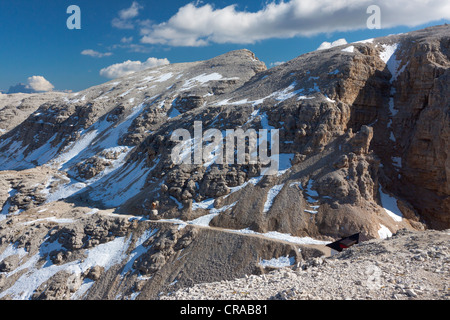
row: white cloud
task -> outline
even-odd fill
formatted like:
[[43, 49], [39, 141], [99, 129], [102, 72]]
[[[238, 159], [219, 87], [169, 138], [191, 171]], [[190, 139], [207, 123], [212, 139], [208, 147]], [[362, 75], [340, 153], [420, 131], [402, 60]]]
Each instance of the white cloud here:
[[133, 37], [131, 36], [129, 37], [124, 37], [121, 39], [121, 43], [131, 43], [133, 41]]
[[333, 47], [347, 44], [347, 43], [346, 39], [342, 38], [340, 39], [339, 39], [330, 43], [331, 42], [323, 42], [317, 49], [317, 50], [321, 50], [328, 49]]
[[119, 17], [124, 20], [129, 19], [135, 18], [139, 13], [139, 10], [143, 8], [138, 2], [134, 1], [133, 2], [130, 8], [119, 11]]
[[28, 81], [27, 88], [31, 89], [37, 92], [43, 92], [52, 91], [54, 87], [51, 83], [42, 76], [32, 76], [27, 79]]
[[81, 52], [82, 55], [87, 55], [93, 57], [101, 58], [102, 57], [110, 56], [113, 54], [110, 52], [103, 53], [90, 49], [86, 49]]
[[130, 21], [126, 20], [122, 20], [118, 18], [114, 18], [112, 21], [112, 26], [119, 29], [134, 29], [134, 24]]
[[133, 2], [130, 8], [124, 9], [119, 11], [118, 16], [120, 17], [117, 17], [112, 20], [112, 25], [115, 27], [119, 29], [134, 29], [134, 24], [132, 20], [132, 19], [136, 18], [139, 14], [139, 12], [143, 7], [138, 2], [134, 1]]
[[369, 0], [292, 0], [285, 2], [271, 2], [257, 12], [239, 11], [235, 4], [224, 8], [215, 8], [209, 4], [198, 6], [192, 3], [179, 8], [178, 12], [167, 21], [141, 28], [141, 42], [151, 44], [163, 44], [173, 46], [202, 46], [211, 43], [250, 43], [271, 38], [289, 38], [297, 36], [310, 36], [321, 33], [356, 30], [366, 28], [368, 18], [372, 15], [367, 13], [367, 8], [371, 5], [378, 5], [381, 10], [381, 28], [387, 28], [403, 25], [410, 27], [442, 19], [450, 19], [450, 0], [399, 0], [395, 1]]
[[284, 61], [278, 61], [270, 63], [270, 66], [273, 67], [281, 65], [285, 63]]
[[112, 49], [110, 50], [121, 49], [125, 49], [129, 52], [146, 53], [148, 53], [152, 51], [152, 49], [148, 46], [142, 45], [140, 44], [128, 43], [121, 41], [121, 43], [119, 44], [115, 44], [110, 47]]
[[104, 68], [100, 70], [100, 75], [104, 77], [112, 79], [130, 74], [139, 71], [149, 68], [155, 67], [163, 65], [166, 65], [170, 63], [168, 59], [164, 58], [165, 59], [158, 59], [153, 57], [149, 57], [145, 62], [128, 60], [124, 62], [111, 65], [111, 66]]

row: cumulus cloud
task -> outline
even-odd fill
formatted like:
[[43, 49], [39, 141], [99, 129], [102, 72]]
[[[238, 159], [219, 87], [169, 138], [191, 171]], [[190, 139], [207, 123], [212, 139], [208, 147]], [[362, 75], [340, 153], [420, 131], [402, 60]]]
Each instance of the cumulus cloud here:
[[112, 20], [112, 26], [117, 28], [120, 29], [134, 29], [134, 26], [133, 19], [139, 15], [139, 11], [143, 8], [138, 2], [134, 1], [131, 6], [130, 8], [124, 9], [119, 11], [118, 16]]
[[112, 23], [112, 26], [119, 29], [134, 29], [134, 24], [130, 21], [126, 20], [122, 20], [118, 18], [114, 18], [111, 23]]
[[104, 68], [100, 70], [100, 75], [107, 78], [112, 79], [130, 74], [139, 71], [149, 68], [170, 64], [169, 60], [165, 58], [161, 59], [150, 57], [145, 62], [128, 60], [124, 62], [111, 65], [111, 66]]
[[121, 43], [131, 43], [133, 41], [133, 37], [131, 36], [129, 37], [124, 37], [121, 39]]
[[27, 93], [46, 92], [51, 91], [55, 88], [54, 87], [51, 83], [42, 76], [32, 76], [27, 79], [27, 83], [26, 84], [22, 83], [10, 87], [8, 93]]
[[119, 12], [119, 17], [122, 19], [130, 19], [134, 18], [139, 14], [139, 10], [143, 8], [138, 2], [134, 1], [133, 2], [130, 8], [124, 9], [120, 11]]
[[28, 81], [28, 87], [37, 92], [44, 92], [51, 91], [55, 88], [54, 87], [51, 83], [42, 76], [32, 76], [27, 79]]
[[317, 50], [321, 50], [328, 49], [333, 47], [347, 44], [347, 43], [346, 39], [342, 38], [343, 39], [339, 39], [330, 43], [331, 42], [323, 42], [317, 49]]
[[212, 43], [236, 43], [245, 44], [271, 38], [291, 38], [297, 36], [310, 36], [318, 34], [362, 29], [367, 27], [367, 21], [371, 14], [367, 13], [367, 8], [371, 5], [379, 5], [381, 12], [381, 28], [388, 28], [403, 25], [412, 27], [429, 22], [444, 19], [450, 19], [450, 2], [446, 0], [400, 0], [396, 1], [366, 0], [292, 0], [286, 1], [269, 3], [257, 12], [240, 11], [235, 4], [224, 8], [215, 8], [209, 4], [199, 6], [191, 3], [179, 8], [178, 12], [167, 21], [141, 28], [141, 42], [149, 44], [161, 44], [173, 46], [202, 46]]
[[98, 58], [107, 57], [105, 56], [110, 56], [113, 54], [110, 52], [103, 53], [90, 49], [86, 49], [81, 52], [82, 55], [85, 55]]

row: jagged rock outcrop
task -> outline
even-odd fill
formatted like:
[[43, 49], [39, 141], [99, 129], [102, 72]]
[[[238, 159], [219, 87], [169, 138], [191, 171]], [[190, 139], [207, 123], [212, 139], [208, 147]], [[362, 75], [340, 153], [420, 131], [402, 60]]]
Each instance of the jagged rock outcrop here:
[[0, 136], [11, 130], [25, 120], [42, 105], [47, 102], [61, 98], [67, 94], [60, 92], [47, 92], [49, 93], [31, 94], [25, 94], [21, 93], [11, 94], [0, 94]]

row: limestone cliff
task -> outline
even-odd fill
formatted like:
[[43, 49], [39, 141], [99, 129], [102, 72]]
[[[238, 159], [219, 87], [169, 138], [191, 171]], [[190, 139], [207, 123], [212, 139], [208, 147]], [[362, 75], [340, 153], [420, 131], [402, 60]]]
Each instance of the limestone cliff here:
[[[449, 100], [450, 26], [443, 25], [403, 34], [362, 41], [308, 53], [270, 70], [248, 49], [233, 51], [205, 61], [167, 65], [138, 72], [76, 93], [43, 95], [1, 95], [0, 100], [0, 202], [0, 297], [44, 299], [59, 298], [134, 298], [141, 293], [144, 298], [155, 298], [162, 288], [176, 288], [204, 281], [217, 281], [265, 271], [258, 263], [261, 259], [284, 256], [296, 261], [322, 253], [314, 246], [361, 231], [371, 238], [385, 238], [401, 229], [450, 228], [450, 162], [449, 158], [450, 104]], [[209, 147], [208, 133], [223, 133], [219, 140], [226, 142], [226, 129], [246, 132], [278, 129], [279, 154], [273, 174], [265, 175], [266, 166], [260, 157], [250, 163], [252, 152], [244, 154], [244, 161], [221, 164], [205, 154], [197, 164], [176, 164], [171, 156], [176, 144], [171, 134], [183, 128], [190, 138], [183, 143], [195, 145], [194, 133], [200, 122], [204, 147]], [[43, 280], [21, 295], [21, 283], [36, 277]], [[114, 252], [99, 263], [94, 256], [105, 254], [105, 249]], [[51, 266], [52, 273], [41, 274], [43, 265]], [[253, 140], [244, 140], [248, 152]], [[199, 268], [208, 271], [204, 275], [197, 273]]]

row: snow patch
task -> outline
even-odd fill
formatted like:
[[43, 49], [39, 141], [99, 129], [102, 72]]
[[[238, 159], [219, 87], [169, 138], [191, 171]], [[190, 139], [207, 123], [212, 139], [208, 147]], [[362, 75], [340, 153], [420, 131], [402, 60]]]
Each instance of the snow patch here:
[[307, 202], [310, 203], [315, 203], [318, 201], [314, 198], [318, 198], [319, 196], [319, 195], [316, 190], [312, 190], [312, 185], [313, 187], [314, 180], [310, 179], [307, 184], [305, 192], [307, 196]]
[[402, 158], [398, 157], [392, 157], [391, 160], [392, 158], [392, 163], [395, 167], [400, 168], [402, 167]]
[[266, 213], [269, 211], [272, 205], [275, 198], [283, 188], [284, 184], [279, 184], [281, 185], [276, 185], [269, 190], [267, 194], [267, 198], [265, 203], [264, 206], [263, 212]]
[[403, 215], [402, 213], [398, 207], [397, 203], [397, 199], [383, 192], [380, 185], [379, 191], [381, 199], [381, 204], [387, 214], [397, 222], [403, 221], [402, 220]]
[[373, 43], [374, 39], [375, 38], [369, 38], [371, 39], [367, 39], [354, 42], [355, 43]]
[[354, 46], [350, 46], [346, 48], [341, 50], [342, 52], [346, 52], [353, 53], [354, 51]]
[[382, 46], [384, 50], [380, 53], [380, 57], [386, 64], [386, 65], [392, 76], [391, 80], [390, 81], [391, 83], [395, 81], [400, 74], [404, 71], [409, 62], [405, 64], [399, 69], [401, 63], [401, 59], [397, 59], [397, 55], [396, 53], [400, 44], [396, 43], [394, 44], [389, 45], [383, 44]]
[[386, 65], [388, 62], [394, 54], [397, 49], [398, 45], [398, 43], [397, 43], [389, 45], [385, 44], [382, 45], [383, 49], [384, 50], [380, 52], [379, 57]]
[[248, 229], [236, 230], [231, 230], [229, 231], [239, 233], [246, 234], [250, 234], [259, 235], [267, 238], [279, 240], [298, 244], [317, 244], [321, 245], [331, 243], [328, 241], [324, 241], [318, 240], [308, 237], [300, 237], [292, 236], [289, 234], [280, 233], [275, 231], [273, 231], [265, 233], [259, 233], [251, 230], [247, 228]]
[[126, 264], [121, 272], [121, 277], [123, 278], [127, 273], [131, 271], [132, 273], [134, 270], [133, 265], [136, 259], [137, 259], [143, 254], [147, 252], [149, 248], [142, 245], [149, 239], [160, 229], [149, 229], [144, 231], [140, 237], [136, 240], [134, 250], [129, 254], [128, 259]]
[[[65, 271], [69, 273], [78, 275], [88, 270], [94, 266], [99, 266], [104, 267], [106, 272], [112, 266], [120, 262], [125, 259], [127, 250], [130, 242], [123, 237], [121, 237], [104, 244], [101, 244], [91, 249], [86, 249], [84, 253], [88, 256], [83, 261], [77, 260], [61, 265], [54, 265], [48, 257], [45, 267], [38, 267], [39, 260], [46, 254], [54, 250], [61, 250], [61, 245], [57, 241], [53, 243], [44, 243], [41, 247], [41, 251], [32, 256], [23, 264], [10, 273], [6, 273], [7, 277], [22, 270], [26, 270], [12, 286], [0, 293], [0, 298], [8, 295], [14, 300], [29, 300], [38, 287], [57, 273], [61, 271]], [[81, 286], [84, 291], [89, 288]]]
[[391, 237], [392, 237], [392, 232], [385, 226], [381, 224], [380, 225], [380, 229], [378, 230], [378, 234], [380, 238], [381, 239], [385, 239]]
[[260, 258], [259, 264], [260, 266], [265, 267], [280, 268], [287, 267], [291, 266], [295, 264], [295, 257], [294, 257], [284, 256], [286, 257], [273, 258], [269, 260], [261, 260]]
[[6, 249], [0, 254], [0, 261], [2, 261], [8, 257], [14, 255], [18, 255], [20, 259], [29, 253], [24, 249], [26, 248], [18, 248], [17, 245], [10, 243]]
[[182, 114], [174, 107], [172, 107], [172, 109], [170, 113], [168, 114], [168, 118], [171, 119], [176, 117]]
[[155, 79], [154, 81], [159, 82], [164, 82], [168, 80], [173, 77], [173, 73], [169, 72], [169, 73], [164, 74]]
[[5, 220], [8, 214], [9, 214], [9, 210], [11, 206], [11, 203], [9, 199], [13, 197], [17, 194], [18, 191], [15, 189], [10, 188], [8, 191], [8, 198], [4, 204], [0, 213], [0, 221]]
[[182, 86], [181, 91], [189, 90], [190, 89], [199, 84], [203, 85], [208, 82], [212, 81], [225, 80], [235, 80], [240, 79], [236, 77], [232, 78], [225, 78], [220, 74], [215, 72], [215, 73], [208, 74], [204, 73], [195, 77], [185, 81], [184, 85]]
[[68, 219], [64, 218], [58, 219], [55, 217], [46, 217], [48, 218], [43, 218], [34, 220], [32, 221], [28, 221], [21, 224], [25, 225], [29, 225], [38, 222], [44, 221], [48, 221], [56, 223], [73, 223], [76, 221], [72, 219]]
[[297, 84], [294, 80], [294, 82], [287, 87], [287, 88], [277, 91], [273, 93], [267, 97], [265, 98], [273, 98], [278, 101], [284, 101], [293, 97], [303, 92], [304, 90], [303, 88], [296, 90], [295, 89], [295, 88]]
[[228, 195], [224, 196], [224, 200], [232, 194], [241, 190], [247, 186], [247, 185], [251, 184], [254, 186], [258, 184], [264, 176], [262, 174], [261, 176], [255, 177], [252, 178], [247, 181], [241, 185], [240, 186], [232, 187], [230, 188], [230, 192]]
[[209, 226], [210, 223], [212, 219], [221, 213], [233, 207], [237, 204], [237, 201], [229, 205], [226, 205], [219, 209], [213, 208], [210, 209], [210, 214], [208, 214], [188, 222], [188, 224], [196, 225], [201, 226]]
[[101, 188], [97, 188], [93, 184], [92, 188], [91, 197], [94, 200], [103, 202], [106, 206], [116, 207], [122, 204], [139, 193], [144, 186], [147, 179], [147, 177], [159, 162], [160, 158], [157, 158], [151, 168], [147, 168], [144, 160], [138, 163], [135, 163], [125, 168], [123, 167], [117, 170], [117, 174], [112, 175], [103, 183]]

